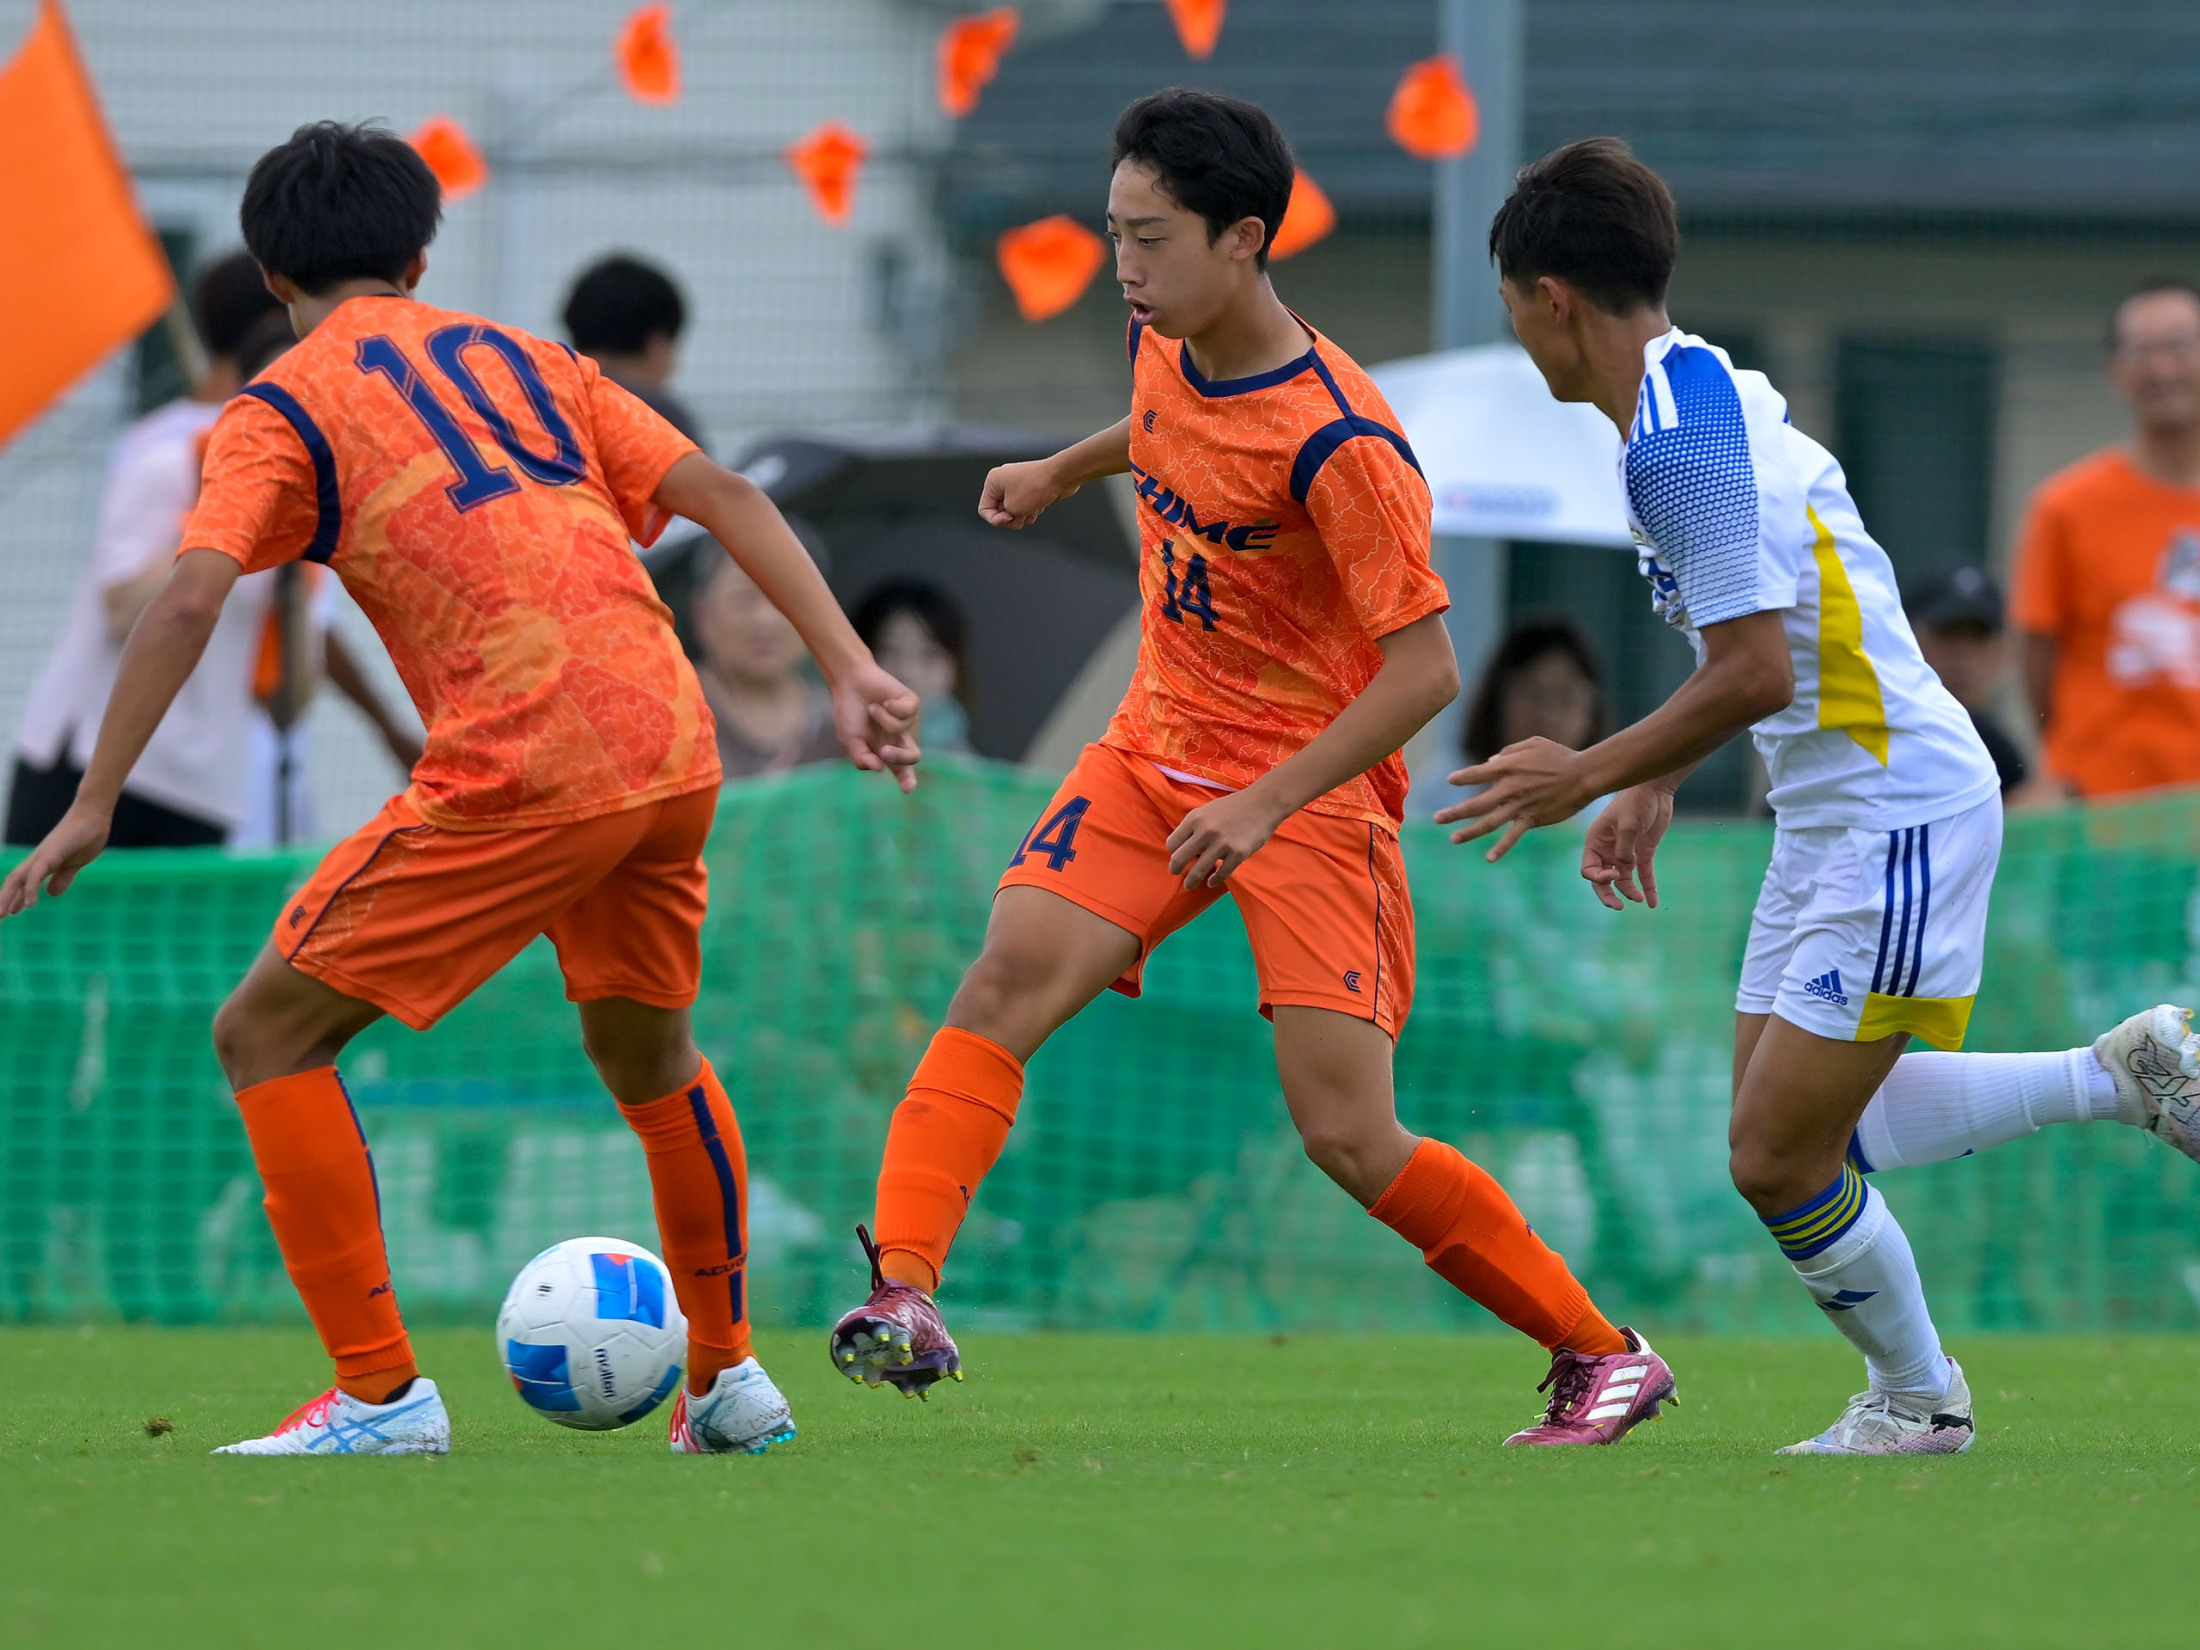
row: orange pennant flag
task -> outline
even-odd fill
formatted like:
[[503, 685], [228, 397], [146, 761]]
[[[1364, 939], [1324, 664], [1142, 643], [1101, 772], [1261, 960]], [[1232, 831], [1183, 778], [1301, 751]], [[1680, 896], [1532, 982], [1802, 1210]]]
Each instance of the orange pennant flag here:
[[826, 121], [786, 151], [786, 161], [808, 190], [816, 210], [830, 224], [843, 225], [851, 214], [858, 175], [870, 149], [863, 138], [837, 121]]
[[1447, 53], [1412, 64], [1401, 77], [1388, 108], [1387, 128], [1395, 143], [1417, 158], [1431, 161], [1458, 157], [1473, 148], [1479, 134], [1478, 107], [1462, 76], [1459, 61]]
[[1004, 6], [983, 14], [964, 17], [950, 24], [940, 37], [938, 52], [938, 93], [942, 108], [953, 118], [963, 118], [975, 109], [981, 89], [995, 77], [999, 62], [1015, 38], [1020, 20], [1016, 8]]
[[1015, 298], [1020, 313], [1027, 322], [1043, 321], [1068, 309], [1083, 295], [1106, 258], [1106, 245], [1099, 235], [1065, 215], [1056, 215], [1005, 232], [998, 241], [998, 265]]
[[1286, 259], [1314, 244], [1329, 234], [1335, 227], [1336, 215], [1333, 205], [1312, 178], [1302, 170], [1296, 172], [1285, 213], [1268, 250], [1271, 259]]
[[629, 14], [617, 37], [614, 56], [622, 84], [633, 98], [647, 104], [671, 104], [680, 94], [680, 59], [678, 45], [672, 33], [670, 4], [645, 4]]
[[1227, 0], [1167, 0], [1168, 8], [1179, 38], [1186, 52], [1194, 58], [1207, 59], [1215, 50], [1224, 21]]
[[430, 116], [408, 139], [440, 183], [445, 201], [454, 202], [482, 188], [491, 176], [485, 160], [460, 123], [445, 115]]
[[8, 440], [110, 352], [149, 325], [175, 298], [174, 280], [160, 245], [139, 211], [130, 179], [101, 117], [97, 97], [57, 0], [46, 0], [20, 52], [0, 74], [0, 218], [14, 251], [0, 262], [0, 443]]

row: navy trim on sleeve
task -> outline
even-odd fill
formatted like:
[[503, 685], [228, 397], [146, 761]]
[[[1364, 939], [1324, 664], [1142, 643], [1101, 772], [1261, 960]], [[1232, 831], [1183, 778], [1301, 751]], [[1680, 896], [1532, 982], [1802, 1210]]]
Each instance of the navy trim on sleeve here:
[[1294, 461], [1290, 478], [1290, 490], [1293, 500], [1303, 505], [1313, 482], [1330, 457], [1349, 440], [1363, 435], [1387, 441], [1420, 473], [1421, 467], [1409, 444], [1402, 435], [1373, 419], [1349, 413], [1314, 432], [1302, 445]]
[[317, 519], [316, 530], [302, 559], [326, 565], [335, 554], [341, 529], [341, 515], [335, 462], [331, 447], [315, 421], [288, 391], [272, 383], [254, 382], [239, 393], [257, 398], [277, 411], [293, 428], [306, 450], [315, 472]]

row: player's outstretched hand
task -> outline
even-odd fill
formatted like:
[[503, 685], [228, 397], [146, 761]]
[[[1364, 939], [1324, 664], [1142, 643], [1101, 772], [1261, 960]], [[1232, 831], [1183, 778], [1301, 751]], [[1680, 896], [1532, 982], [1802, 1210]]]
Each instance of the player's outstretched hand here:
[[1654, 855], [1673, 815], [1673, 793], [1660, 784], [1643, 784], [1617, 793], [1591, 824], [1585, 838], [1580, 874], [1589, 882], [1601, 903], [1615, 911], [1624, 909], [1623, 899], [1656, 908], [1659, 901], [1653, 866]]
[[1469, 821], [1450, 835], [1457, 845], [1503, 830], [1504, 834], [1484, 855], [1489, 863], [1502, 859], [1530, 828], [1557, 823], [1572, 816], [1593, 799], [1579, 779], [1580, 754], [1547, 738], [1536, 737], [1510, 745], [1486, 762], [1449, 774], [1449, 783], [1456, 786], [1479, 785], [1487, 787], [1475, 795], [1439, 810], [1433, 817], [1438, 824]]
[[1189, 812], [1167, 839], [1171, 874], [1184, 877], [1184, 888], [1223, 886], [1227, 878], [1269, 839], [1281, 822], [1264, 798], [1252, 790], [1230, 793]]
[[1028, 526], [1051, 504], [1074, 493], [1078, 488], [1060, 486], [1050, 459], [1003, 464], [988, 472], [977, 513], [990, 525], [1018, 529]]
[[836, 732], [846, 755], [862, 771], [891, 771], [904, 794], [914, 791], [917, 781], [915, 769], [920, 759], [917, 729], [919, 696], [874, 663], [849, 670], [831, 686]]
[[67, 890], [80, 870], [97, 857], [107, 843], [112, 816], [75, 803], [35, 849], [0, 882], [0, 920], [18, 914], [36, 904], [42, 890], [57, 897]]

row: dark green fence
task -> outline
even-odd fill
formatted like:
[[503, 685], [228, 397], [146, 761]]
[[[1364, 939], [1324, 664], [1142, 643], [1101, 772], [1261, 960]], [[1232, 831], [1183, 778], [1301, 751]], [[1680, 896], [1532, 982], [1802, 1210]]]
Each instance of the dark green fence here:
[[[1418, 826], [1407, 839], [1420, 937], [1419, 997], [1399, 1049], [1400, 1108], [1408, 1127], [1448, 1138], [1500, 1176], [1612, 1311], [1653, 1326], [1780, 1331], [1817, 1319], [1724, 1175], [1733, 983], [1769, 826], [1681, 824], [1662, 851], [1663, 910], [1606, 913], [1575, 876], [1578, 836], [1546, 831], [1497, 868]], [[1227, 901], [1160, 951], [1140, 1002], [1104, 997], [1033, 1061], [1022, 1118], [957, 1250], [949, 1290], [962, 1323], [1271, 1329], [1488, 1325], [1303, 1161], [1283, 1111], [1241, 927]], [[265, 1320], [299, 1316], [258, 1208], [258, 1184], [206, 1035], [211, 1012], [247, 964], [311, 857], [146, 852], [103, 859], [72, 893], [0, 928], [0, 1319]], [[1008, 768], [940, 763], [910, 800], [853, 772], [817, 770], [726, 792], [710, 853], [713, 884], [698, 1032], [738, 1104], [752, 1164], [753, 1296], [765, 1321], [820, 1323], [860, 1291], [851, 1224], [865, 1217], [887, 1117], [980, 936], [994, 877], [1051, 789], [1048, 779]], [[413, 1319], [485, 1317], [519, 1263], [553, 1239], [594, 1232], [654, 1240], [643, 1160], [586, 1066], [548, 947], [539, 943], [428, 1036], [386, 1022], [357, 1041], [343, 1065], [374, 1143], [399, 1290]], [[2200, 1169], [2128, 1129], [2057, 1129], [1984, 1157], [1879, 1179], [1912, 1234], [1945, 1326], [2049, 1329], [2190, 1327], [2200, 1292]], [[2147, 1002], [2200, 995], [2200, 796], [2174, 795], [2123, 807], [2011, 819], [1972, 1048], [2069, 1047]]]

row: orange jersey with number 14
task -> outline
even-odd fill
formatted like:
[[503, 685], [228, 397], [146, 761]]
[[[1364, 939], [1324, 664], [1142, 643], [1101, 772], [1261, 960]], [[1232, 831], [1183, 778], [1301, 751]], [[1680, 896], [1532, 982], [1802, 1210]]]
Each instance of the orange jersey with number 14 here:
[[[1381, 394], [1358, 366], [1317, 332], [1303, 357], [1257, 377], [1215, 382], [1200, 375], [1185, 345], [1134, 324], [1128, 341], [1134, 372], [1130, 451], [1141, 535], [1142, 634], [1137, 673], [1102, 742], [1181, 775], [1234, 789], [1248, 785], [1302, 749], [1368, 686], [1384, 661], [1378, 640], [1449, 605], [1430, 563], [1431, 494]], [[1408, 786], [1404, 760], [1395, 754], [1309, 805], [1314, 812], [1399, 823]]]
[[694, 673], [629, 539], [652, 540], [666, 523], [651, 495], [693, 443], [566, 347], [394, 295], [350, 298], [224, 408], [210, 438], [200, 499], [181, 538], [182, 549], [214, 548], [252, 572], [301, 558], [329, 565], [377, 628], [429, 732], [406, 799], [424, 821], [453, 830], [539, 827], [594, 817], [717, 784], [715, 730]]

